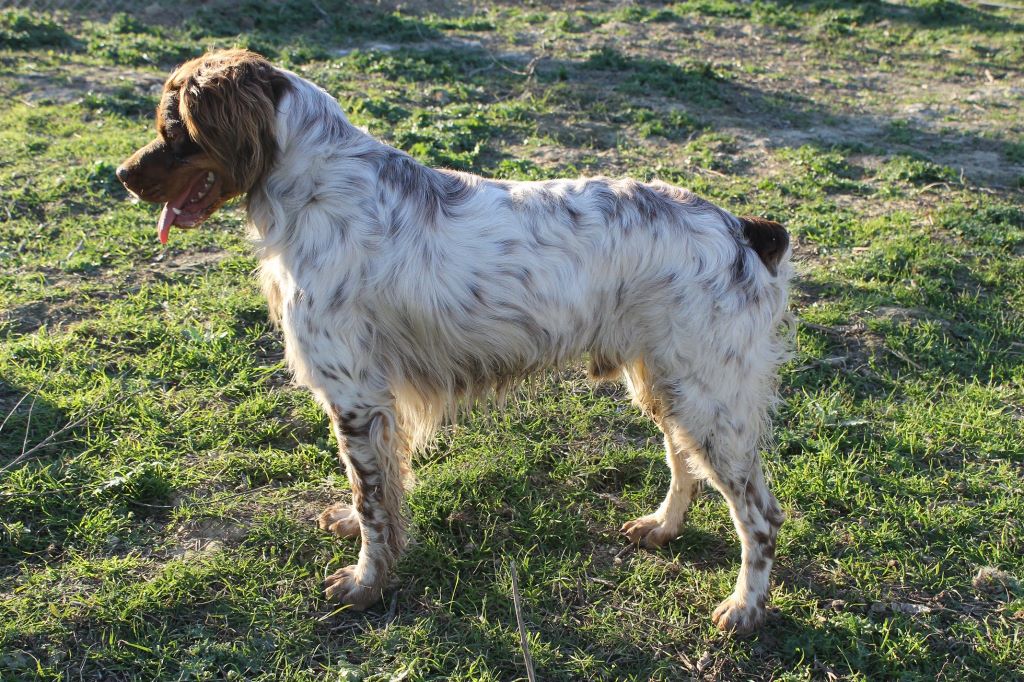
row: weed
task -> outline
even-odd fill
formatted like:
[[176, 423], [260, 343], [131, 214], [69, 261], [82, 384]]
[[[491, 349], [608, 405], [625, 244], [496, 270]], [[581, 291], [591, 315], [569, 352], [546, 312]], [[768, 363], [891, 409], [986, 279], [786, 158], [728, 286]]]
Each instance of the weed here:
[[684, 111], [672, 110], [665, 112], [657, 112], [650, 109], [636, 108], [628, 111], [628, 115], [636, 127], [639, 133], [644, 137], [659, 136], [671, 139], [678, 139], [691, 135], [705, 127], [702, 123]]
[[896, 155], [890, 159], [881, 167], [876, 175], [876, 179], [891, 184], [883, 185], [882, 191], [893, 196], [900, 193], [900, 186], [910, 185], [917, 186], [934, 183], [955, 183], [959, 181], [959, 175], [955, 169], [937, 164], [915, 155]]
[[62, 26], [48, 16], [21, 10], [5, 9], [0, 12], [0, 47], [12, 49], [28, 49], [50, 47], [66, 47], [72, 44], [72, 38]]

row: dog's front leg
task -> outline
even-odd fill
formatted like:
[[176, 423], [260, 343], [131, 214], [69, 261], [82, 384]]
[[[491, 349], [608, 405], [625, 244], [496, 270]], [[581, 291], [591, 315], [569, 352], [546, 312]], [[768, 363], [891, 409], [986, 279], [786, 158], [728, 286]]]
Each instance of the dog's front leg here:
[[[353, 502], [350, 512], [361, 536], [361, 547], [357, 563], [340, 569], [325, 579], [326, 597], [362, 608], [381, 598], [382, 589], [386, 586], [393, 566], [405, 544], [405, 524], [402, 507], [404, 490], [401, 463], [402, 439], [397, 429], [392, 405], [385, 401], [368, 401], [362, 396], [351, 400], [330, 402], [330, 418], [339, 443], [340, 457], [346, 468], [352, 491]], [[351, 520], [342, 525], [349, 529], [354, 524]], [[339, 508], [333, 506], [326, 513]]]

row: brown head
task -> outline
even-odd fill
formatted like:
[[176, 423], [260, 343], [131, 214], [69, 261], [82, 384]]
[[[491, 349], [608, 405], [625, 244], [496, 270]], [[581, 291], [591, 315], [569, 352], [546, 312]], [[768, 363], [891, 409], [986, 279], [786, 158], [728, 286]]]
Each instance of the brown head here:
[[207, 53], [178, 67], [166, 81], [156, 115], [157, 137], [126, 160], [116, 171], [117, 176], [129, 191], [146, 201], [165, 204], [158, 228], [161, 241], [166, 242], [170, 226], [196, 227], [227, 201], [252, 189], [270, 169], [276, 150], [274, 128], [276, 105], [288, 85], [287, 77], [261, 56], [245, 50], [221, 50]]

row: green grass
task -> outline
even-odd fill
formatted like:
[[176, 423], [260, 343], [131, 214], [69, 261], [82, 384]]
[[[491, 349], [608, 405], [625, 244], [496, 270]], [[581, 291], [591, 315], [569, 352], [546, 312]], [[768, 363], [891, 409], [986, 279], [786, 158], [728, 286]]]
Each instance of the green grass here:
[[[724, 0], [543, 9], [500, 2], [394, 13], [372, 2], [182, 3], [181, 16], [0, 13], [0, 543], [0, 679], [525, 680], [511, 596], [511, 566], [516, 566], [537, 677], [547, 680], [804, 679], [990, 680], [1024, 678], [1024, 192], [1019, 91], [1024, 88], [1022, 16], [981, 3]], [[591, 173], [656, 178], [685, 185], [732, 210], [784, 221], [796, 239], [799, 269], [792, 304], [800, 319], [794, 358], [785, 368], [774, 445], [765, 457], [773, 488], [789, 518], [780, 535], [769, 621], [756, 636], [741, 641], [715, 632], [709, 614], [735, 581], [740, 548], [721, 496], [708, 491], [695, 503], [683, 535], [662, 551], [629, 551], [615, 529], [658, 504], [668, 482], [658, 431], [627, 404], [622, 387], [587, 385], [578, 367], [540, 379], [503, 412], [475, 415], [443, 432], [417, 463], [419, 484], [409, 497], [412, 544], [383, 603], [356, 614], [321, 599], [322, 576], [354, 560], [357, 548], [319, 533], [312, 521], [325, 505], [349, 495], [326, 419], [306, 393], [289, 385], [280, 338], [267, 320], [239, 207], [224, 210], [201, 230], [176, 232], [166, 249], [155, 240], [155, 208], [131, 203], [112, 175], [117, 163], [151, 136], [154, 89], [169, 68], [207, 48], [233, 45], [255, 48], [329, 89], [358, 124], [425, 162], [521, 180]], [[975, 581], [985, 567], [1004, 572]]]

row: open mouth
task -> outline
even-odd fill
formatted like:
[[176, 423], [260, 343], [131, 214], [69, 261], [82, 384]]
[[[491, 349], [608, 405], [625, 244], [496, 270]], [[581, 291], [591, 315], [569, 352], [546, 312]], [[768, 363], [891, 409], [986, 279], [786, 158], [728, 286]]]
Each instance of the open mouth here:
[[211, 171], [201, 171], [194, 178], [185, 192], [165, 204], [158, 222], [158, 236], [162, 244], [166, 244], [171, 226], [176, 225], [180, 227], [191, 228], [197, 226], [211, 215], [221, 193], [221, 179]]

